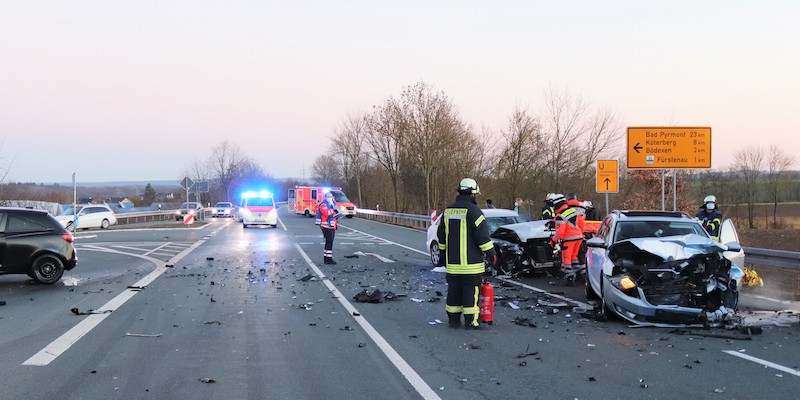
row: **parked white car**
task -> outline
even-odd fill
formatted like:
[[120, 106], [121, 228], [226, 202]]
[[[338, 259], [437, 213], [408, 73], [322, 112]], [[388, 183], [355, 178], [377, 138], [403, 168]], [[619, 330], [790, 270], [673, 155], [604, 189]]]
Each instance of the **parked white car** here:
[[107, 229], [112, 225], [117, 225], [116, 213], [106, 205], [85, 204], [87, 205], [77, 205], [77, 224], [75, 224], [75, 211], [71, 206], [62, 214], [54, 218], [64, 227], [69, 230], [95, 228]]
[[211, 209], [211, 217], [226, 217], [231, 218], [234, 214], [234, 205], [230, 202], [217, 202]]
[[[482, 209], [490, 234], [496, 230], [499, 226], [524, 222], [524, 219], [516, 212], [512, 210], [495, 208], [493, 209]], [[440, 264], [440, 252], [438, 244], [437, 232], [441, 218], [441, 214], [439, 214], [431, 225], [427, 231], [427, 236], [426, 245], [429, 250], [432, 264], [436, 266]]]

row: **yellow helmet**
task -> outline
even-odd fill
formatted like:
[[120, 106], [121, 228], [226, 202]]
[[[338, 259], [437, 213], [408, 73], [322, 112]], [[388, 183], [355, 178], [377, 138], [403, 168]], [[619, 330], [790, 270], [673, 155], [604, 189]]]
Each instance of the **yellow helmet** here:
[[477, 183], [474, 179], [470, 178], [463, 178], [460, 182], [458, 189], [458, 193], [478, 194], [481, 192]]

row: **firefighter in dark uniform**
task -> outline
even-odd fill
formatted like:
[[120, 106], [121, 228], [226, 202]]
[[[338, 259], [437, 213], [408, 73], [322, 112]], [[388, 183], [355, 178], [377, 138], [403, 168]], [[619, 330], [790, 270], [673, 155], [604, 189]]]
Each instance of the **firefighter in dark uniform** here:
[[444, 210], [443, 216], [437, 232], [439, 247], [445, 261], [447, 275], [448, 291], [446, 299], [446, 310], [451, 328], [459, 327], [462, 313], [464, 315], [465, 329], [479, 329], [479, 287], [481, 283], [481, 276], [487, 271], [484, 254], [492, 267], [496, 262], [496, 255], [493, 244], [489, 236], [488, 226], [481, 210], [476, 204], [475, 195], [479, 193], [479, 188], [475, 179], [465, 178], [459, 183], [457, 199]]
[[548, 193], [544, 201], [544, 205], [541, 211], [541, 220], [553, 220], [555, 217], [555, 211], [553, 205], [553, 200], [555, 197], [555, 193]]
[[705, 197], [703, 206], [696, 216], [713, 240], [719, 241], [719, 237], [722, 215], [716, 207], [716, 198], [713, 194]]

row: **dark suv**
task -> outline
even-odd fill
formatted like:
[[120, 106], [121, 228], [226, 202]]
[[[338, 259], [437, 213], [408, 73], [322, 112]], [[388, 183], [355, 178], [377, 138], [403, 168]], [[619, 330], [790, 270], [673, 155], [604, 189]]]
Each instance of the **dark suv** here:
[[46, 211], [28, 209], [0, 207], [0, 274], [26, 274], [38, 282], [44, 284], [52, 284], [59, 281], [65, 270], [72, 270], [77, 264], [77, 255], [74, 247], [72, 234], [63, 227]]

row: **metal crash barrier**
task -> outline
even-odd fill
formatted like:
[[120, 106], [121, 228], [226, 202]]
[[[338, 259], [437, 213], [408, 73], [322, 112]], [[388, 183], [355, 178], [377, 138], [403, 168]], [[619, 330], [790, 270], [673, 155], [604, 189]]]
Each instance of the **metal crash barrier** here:
[[358, 208], [356, 217], [407, 227], [416, 229], [425, 230], [430, 226], [431, 220], [430, 216], [380, 211]]

